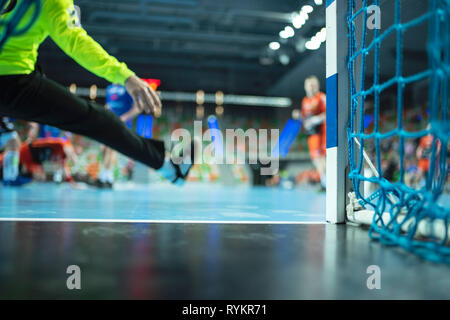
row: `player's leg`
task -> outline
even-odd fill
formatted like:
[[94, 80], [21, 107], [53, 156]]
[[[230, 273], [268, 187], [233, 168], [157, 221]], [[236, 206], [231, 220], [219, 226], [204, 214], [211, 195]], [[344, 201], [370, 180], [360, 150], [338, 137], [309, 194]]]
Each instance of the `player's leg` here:
[[73, 95], [65, 88], [35, 71], [32, 75], [22, 76], [0, 76], [0, 83], [5, 89], [0, 92], [0, 113], [4, 115], [54, 126], [63, 130], [69, 131], [89, 137], [102, 143], [114, 149], [155, 169], [161, 168], [164, 162], [165, 152], [164, 143], [156, 140], [142, 138], [132, 131], [116, 116], [99, 105], [82, 99]]
[[317, 160], [321, 163], [319, 163], [320, 170], [319, 170], [321, 178], [321, 183], [323, 188], [326, 188], [326, 124], [323, 124], [321, 130], [320, 137], [321, 135], [321, 155], [319, 159]]
[[326, 159], [324, 156], [320, 155], [321, 156], [318, 156], [314, 159], [313, 160], [314, 165], [319, 173], [320, 177], [320, 181], [323, 188], [327, 187], [326, 186], [326, 173], [325, 175], [326, 167]]
[[2, 135], [2, 144], [5, 143], [5, 152], [3, 156], [3, 180], [5, 184], [10, 184], [14, 182], [18, 179], [19, 175], [19, 170], [20, 148], [21, 142], [19, 137], [16, 131], [12, 131]]
[[108, 147], [105, 147], [103, 151], [102, 163], [101, 166], [98, 179], [98, 187], [101, 187], [112, 188], [114, 182], [113, 167], [114, 163], [116, 159], [116, 152], [112, 149]]
[[310, 154], [310, 156], [314, 166], [319, 173], [321, 177], [321, 180], [325, 172], [326, 164], [325, 158], [323, 157], [322, 144], [322, 138], [320, 133], [316, 133], [318, 134], [313, 134], [308, 137], [308, 146]]
[[321, 138], [319, 134], [313, 134], [308, 137], [307, 143], [308, 141], [308, 147], [311, 159], [314, 165], [319, 172], [319, 167], [316, 166], [320, 163], [316, 160], [321, 157]]
[[[100, 166], [100, 169], [96, 185], [99, 188], [106, 188], [110, 189], [113, 188], [114, 181], [114, 177], [113, 168], [117, 158], [117, 154], [114, 150], [108, 147], [104, 146], [102, 148], [102, 158]], [[128, 121], [124, 121], [124, 115], [131, 114], [130, 119], [134, 117], [134, 113], [139, 114], [138, 108], [134, 106], [127, 100], [128, 103], [124, 102], [120, 104], [121, 108], [116, 108], [115, 105], [107, 105], [106, 109], [120, 117], [121, 121], [128, 124]]]

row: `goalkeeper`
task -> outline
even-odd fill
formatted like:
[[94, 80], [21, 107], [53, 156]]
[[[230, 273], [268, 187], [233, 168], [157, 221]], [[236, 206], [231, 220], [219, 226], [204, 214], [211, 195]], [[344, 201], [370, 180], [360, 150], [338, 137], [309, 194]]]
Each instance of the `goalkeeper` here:
[[[72, 94], [64, 87], [46, 77], [39, 67], [35, 67], [40, 45], [48, 36], [69, 56], [86, 69], [110, 82], [124, 85], [141, 112], [152, 114], [161, 110], [161, 101], [153, 89], [138, 77], [127, 66], [108, 54], [98, 43], [91, 38], [81, 26], [78, 14], [73, 5], [73, 0], [41, 0], [42, 7], [37, 20], [29, 30], [22, 35], [10, 38], [4, 46], [0, 54], [0, 116], [16, 118], [49, 125], [94, 139], [156, 170], [165, 177], [175, 183], [183, 182], [192, 166], [193, 158], [193, 143], [190, 144], [190, 150], [184, 150], [183, 157], [191, 154], [191, 161], [184, 161], [181, 165], [178, 157], [176, 165], [169, 156], [162, 141], [142, 138], [133, 132], [115, 115], [94, 102], [84, 100]], [[10, 12], [3, 14], [2, 18], [6, 18], [14, 13], [18, 6], [15, 1], [11, 0]], [[25, 25], [32, 15], [30, 8], [21, 23]]]

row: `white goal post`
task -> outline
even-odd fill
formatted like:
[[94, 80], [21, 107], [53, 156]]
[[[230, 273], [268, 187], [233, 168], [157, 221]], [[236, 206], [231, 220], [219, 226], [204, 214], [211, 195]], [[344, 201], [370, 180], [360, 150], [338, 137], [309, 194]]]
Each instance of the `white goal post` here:
[[[348, 178], [349, 172], [349, 155], [347, 135], [347, 129], [350, 116], [350, 83], [347, 58], [349, 54], [349, 34], [347, 21], [349, 0], [327, 0], [326, 15], [327, 38], [326, 45], [326, 55], [327, 123], [327, 143], [326, 162], [327, 166], [326, 218], [327, 222], [335, 224], [344, 223], [348, 220], [347, 209], [347, 203], [350, 203], [348, 196], [352, 188], [351, 182]], [[359, 87], [360, 81], [360, 65], [354, 65], [354, 81]], [[363, 211], [372, 218], [374, 212]], [[364, 192], [364, 184], [360, 184], [360, 190]], [[360, 36], [361, 30], [354, 31]], [[354, 126], [358, 126], [358, 120]], [[360, 157], [357, 152], [356, 157]]]
[[331, 223], [344, 223], [346, 219], [346, 195], [349, 188], [349, 182], [347, 178], [348, 170], [348, 158], [347, 135], [346, 128], [349, 117], [350, 104], [349, 91], [349, 80], [346, 57], [348, 56], [347, 19], [348, 0], [326, 0], [326, 26], [327, 30], [326, 53], [326, 62], [327, 128], [326, 175], [327, 182], [326, 203], [326, 220]]

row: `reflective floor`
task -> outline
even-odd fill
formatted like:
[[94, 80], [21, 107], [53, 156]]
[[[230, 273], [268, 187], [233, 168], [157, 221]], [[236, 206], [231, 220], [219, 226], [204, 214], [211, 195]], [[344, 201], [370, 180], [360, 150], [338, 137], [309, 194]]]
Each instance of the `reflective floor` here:
[[[21, 189], [0, 188], [0, 298], [85, 298], [106, 299], [110, 298], [143, 299], [437, 299], [450, 299], [450, 267], [425, 261], [400, 249], [387, 247], [369, 239], [367, 230], [347, 225], [324, 225], [324, 194], [309, 190], [258, 189], [202, 186], [179, 188], [160, 186], [132, 189], [123, 186], [116, 191], [76, 190], [68, 186], [41, 185], [35, 184]], [[81, 290], [68, 290], [66, 284], [69, 275], [65, 272], [71, 264], [81, 268]], [[372, 265], [379, 265], [381, 273], [381, 290], [369, 290], [367, 268]], [[284, 220], [292, 224], [273, 223]]]
[[[366, 231], [352, 226], [314, 225], [160, 224], [28, 222], [0, 222], [0, 298], [73, 298], [182, 299], [413, 299], [450, 298], [450, 267], [426, 262], [402, 250], [383, 246], [378, 243], [369, 241]], [[69, 275], [65, 272], [69, 265], [78, 265], [81, 270], [81, 290], [69, 291], [65, 285]], [[381, 290], [368, 290], [367, 285], [367, 268], [371, 265], [378, 265], [381, 272]]]

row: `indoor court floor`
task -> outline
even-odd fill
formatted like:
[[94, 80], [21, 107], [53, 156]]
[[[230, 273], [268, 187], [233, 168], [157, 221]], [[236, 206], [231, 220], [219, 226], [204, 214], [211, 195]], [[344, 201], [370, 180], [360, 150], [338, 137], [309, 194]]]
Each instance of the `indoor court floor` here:
[[0, 220], [69, 221], [108, 222], [178, 222], [182, 221], [195, 222], [255, 222], [325, 223], [325, 193], [319, 193], [313, 189], [295, 190], [285, 190], [277, 188], [253, 188], [242, 186], [229, 186], [189, 184], [182, 188], [166, 184], [150, 185], [123, 185], [113, 190], [100, 190], [92, 188], [81, 190], [77, 190], [68, 185], [57, 186], [49, 183], [43, 184], [34, 183], [23, 188], [0, 188]]
[[[194, 186], [179, 189], [168, 186], [149, 187], [135, 191], [124, 187], [116, 191], [75, 190], [70, 187], [34, 184], [22, 189], [1, 188], [0, 255], [0, 298], [63, 299], [80, 298], [103, 299], [364, 299], [450, 299], [448, 266], [425, 261], [401, 249], [384, 246], [369, 239], [367, 230], [349, 225], [324, 224], [324, 195], [314, 191]], [[69, 291], [66, 287], [68, 265], [77, 265], [81, 268], [82, 290]], [[368, 290], [367, 285], [367, 266], [378, 265], [381, 270], [381, 290]], [[286, 218], [290, 224], [272, 223]]]

